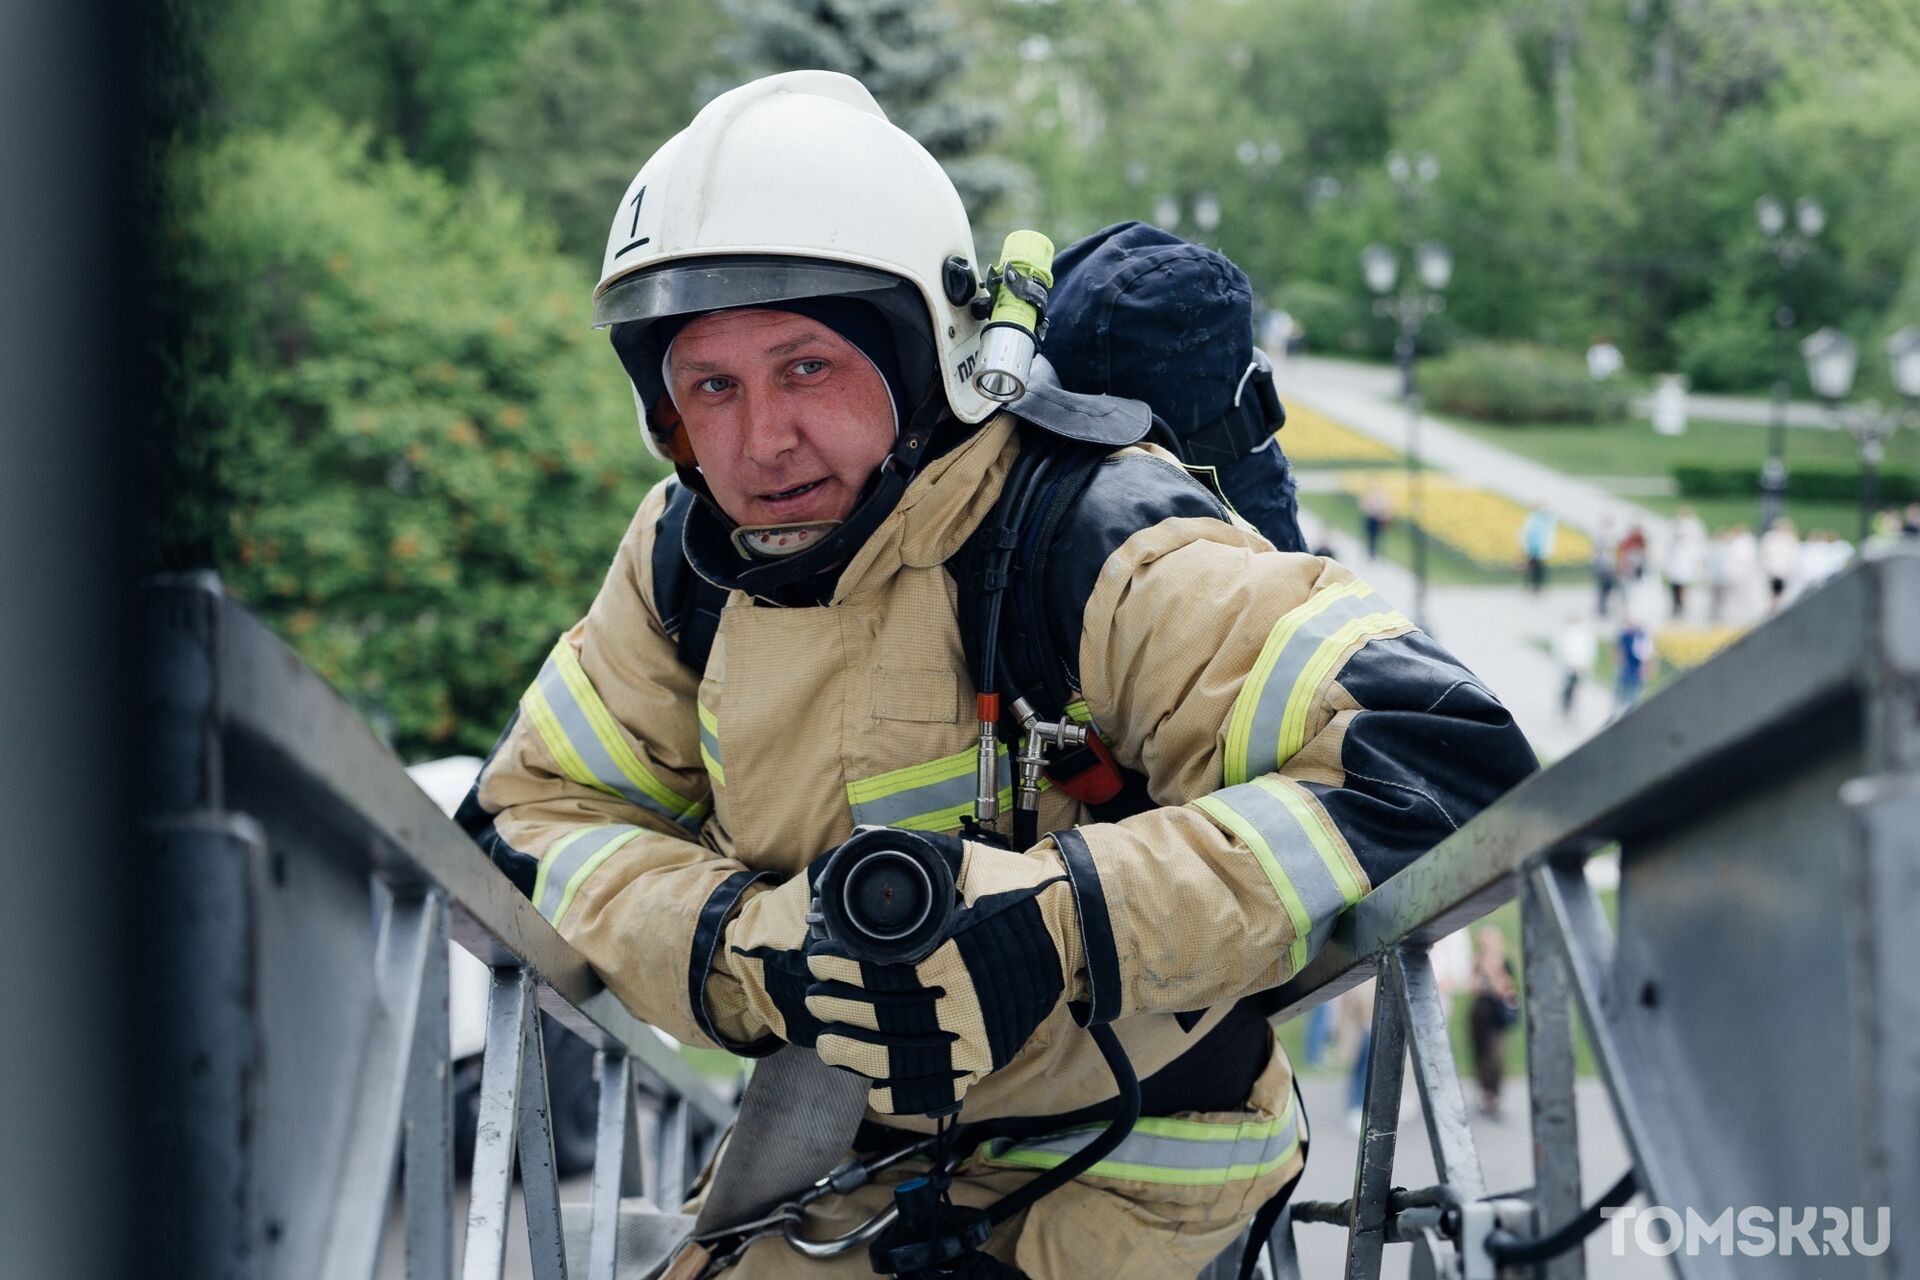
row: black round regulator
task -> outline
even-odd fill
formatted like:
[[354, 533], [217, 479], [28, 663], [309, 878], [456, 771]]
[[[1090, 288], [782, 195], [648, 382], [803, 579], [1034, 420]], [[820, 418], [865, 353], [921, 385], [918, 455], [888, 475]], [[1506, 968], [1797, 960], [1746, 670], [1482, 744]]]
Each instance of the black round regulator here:
[[914, 964], [927, 957], [945, 938], [959, 901], [952, 869], [934, 842], [912, 831], [865, 826], [831, 854], [814, 887], [814, 903], [809, 919], [814, 936], [839, 943], [855, 960], [877, 964]]

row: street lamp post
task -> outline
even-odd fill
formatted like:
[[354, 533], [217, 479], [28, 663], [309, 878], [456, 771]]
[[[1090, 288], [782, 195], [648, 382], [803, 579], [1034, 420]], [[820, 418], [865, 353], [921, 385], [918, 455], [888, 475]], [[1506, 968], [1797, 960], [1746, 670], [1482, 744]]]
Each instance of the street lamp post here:
[[[1424, 526], [1424, 486], [1420, 439], [1423, 414], [1415, 370], [1419, 332], [1425, 320], [1445, 308], [1442, 292], [1450, 278], [1452, 263], [1450, 253], [1443, 244], [1422, 243], [1415, 252], [1415, 271], [1403, 279], [1397, 254], [1382, 244], [1369, 245], [1362, 256], [1367, 283], [1375, 294], [1374, 312], [1392, 320], [1396, 327], [1394, 352], [1408, 417], [1406, 462], [1408, 474], [1409, 520], [1414, 578], [1413, 612], [1415, 625], [1428, 630], [1426, 612], [1427, 550]], [[1393, 291], [1397, 278], [1402, 283], [1398, 292]]]
[[[1811, 384], [1839, 425], [1853, 437], [1860, 451], [1862, 474], [1860, 522], [1860, 539], [1863, 544], [1871, 532], [1873, 514], [1878, 505], [1878, 471], [1887, 441], [1901, 425], [1902, 408], [1887, 410], [1872, 402], [1850, 406], [1842, 404], [1851, 389], [1858, 363], [1858, 346], [1846, 335], [1832, 328], [1821, 328], [1800, 344]], [[1920, 331], [1906, 329], [1892, 336], [1885, 346], [1896, 387], [1907, 400], [1908, 412], [1920, 398]]]
[[1768, 457], [1763, 469], [1760, 527], [1764, 530], [1783, 513], [1788, 476], [1784, 459], [1791, 359], [1791, 333], [1795, 322], [1790, 293], [1792, 271], [1824, 226], [1824, 210], [1816, 199], [1803, 195], [1794, 202], [1790, 227], [1787, 206], [1774, 195], [1764, 195], [1754, 202], [1755, 218], [1777, 265], [1774, 322], [1774, 375]]
[[[1388, 245], [1373, 243], [1362, 250], [1362, 268], [1368, 287], [1375, 295], [1374, 312], [1395, 322], [1394, 353], [1408, 415], [1406, 463], [1408, 472], [1409, 523], [1414, 577], [1413, 621], [1422, 629], [1431, 631], [1426, 614], [1427, 549], [1424, 525], [1424, 484], [1421, 451], [1422, 409], [1415, 372], [1419, 332], [1426, 319], [1444, 309], [1444, 294], [1453, 266], [1449, 249], [1436, 242], [1413, 244], [1409, 239], [1403, 247], [1414, 263], [1414, 272], [1401, 272], [1401, 254]], [[1403, 237], [1411, 237], [1415, 202], [1436, 181], [1440, 167], [1432, 155], [1422, 152], [1410, 157], [1396, 150], [1387, 156], [1386, 169], [1400, 196]]]

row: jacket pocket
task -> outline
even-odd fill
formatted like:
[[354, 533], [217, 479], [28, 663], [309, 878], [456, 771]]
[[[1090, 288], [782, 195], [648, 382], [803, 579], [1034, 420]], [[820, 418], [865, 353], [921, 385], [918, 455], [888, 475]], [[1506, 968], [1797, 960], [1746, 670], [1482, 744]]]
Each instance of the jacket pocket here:
[[876, 668], [873, 673], [870, 714], [874, 719], [928, 723], [955, 723], [960, 717], [958, 678], [953, 670], [940, 668], [901, 669]]

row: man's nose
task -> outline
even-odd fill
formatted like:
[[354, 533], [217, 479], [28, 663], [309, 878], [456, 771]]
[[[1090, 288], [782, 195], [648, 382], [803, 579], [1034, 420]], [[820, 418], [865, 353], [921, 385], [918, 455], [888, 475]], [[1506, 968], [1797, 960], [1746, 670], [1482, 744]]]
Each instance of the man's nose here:
[[800, 434], [794, 406], [784, 397], [775, 394], [758, 397], [748, 406], [744, 451], [749, 461], [765, 466], [773, 465], [798, 445]]

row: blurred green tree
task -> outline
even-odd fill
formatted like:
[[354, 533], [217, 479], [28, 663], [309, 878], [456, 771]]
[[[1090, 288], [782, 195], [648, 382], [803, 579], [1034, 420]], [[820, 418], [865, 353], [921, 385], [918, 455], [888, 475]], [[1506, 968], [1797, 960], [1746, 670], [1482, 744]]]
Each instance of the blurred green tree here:
[[979, 220], [1028, 180], [1023, 168], [985, 149], [1007, 120], [1005, 105], [997, 96], [971, 96], [957, 90], [954, 81], [973, 53], [972, 42], [950, 5], [919, 0], [723, 0], [723, 9], [738, 25], [724, 47], [746, 77], [804, 68], [838, 71], [863, 81], [893, 121], [927, 147], [951, 176], [972, 218]]
[[701, 5], [671, 5], [638, 0], [602, 0], [574, 6], [548, 19], [520, 47], [499, 94], [480, 106], [475, 117], [479, 172], [511, 188], [558, 226], [563, 250], [598, 265], [610, 219], [629, 179], [649, 155], [684, 125], [709, 95], [724, 60], [717, 45], [731, 24], [718, 9]]
[[315, 119], [296, 134], [242, 133], [176, 155], [169, 171], [173, 220], [164, 233], [194, 294], [219, 304], [186, 316], [187, 405], [211, 466], [180, 471], [201, 490], [178, 493], [231, 587], [390, 734], [403, 755], [486, 750], [551, 640], [585, 610], [642, 495], [661, 470], [642, 450], [628, 384], [613, 355], [587, 326], [591, 273], [556, 252], [551, 232], [490, 183], [456, 184], [370, 146], [366, 132]]

